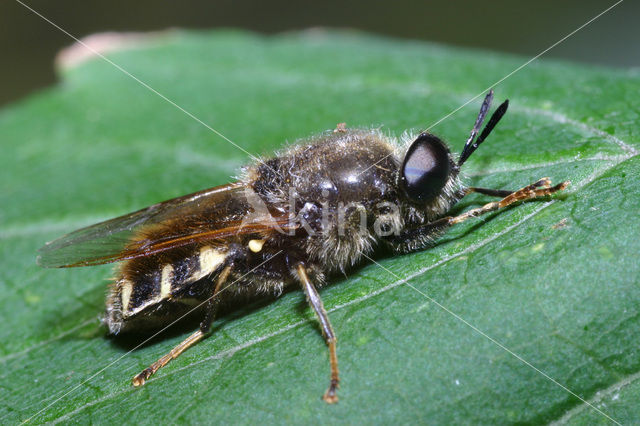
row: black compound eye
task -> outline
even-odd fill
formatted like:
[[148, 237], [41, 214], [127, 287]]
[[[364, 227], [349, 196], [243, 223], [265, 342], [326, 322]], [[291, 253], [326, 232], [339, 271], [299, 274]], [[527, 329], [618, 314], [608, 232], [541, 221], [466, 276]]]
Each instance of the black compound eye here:
[[401, 169], [401, 179], [403, 183], [404, 189], [409, 198], [415, 201], [427, 201], [437, 196], [445, 185], [449, 177], [451, 171], [451, 167], [449, 157], [449, 150], [445, 144], [438, 138], [432, 134], [423, 133], [415, 140], [408, 150]]

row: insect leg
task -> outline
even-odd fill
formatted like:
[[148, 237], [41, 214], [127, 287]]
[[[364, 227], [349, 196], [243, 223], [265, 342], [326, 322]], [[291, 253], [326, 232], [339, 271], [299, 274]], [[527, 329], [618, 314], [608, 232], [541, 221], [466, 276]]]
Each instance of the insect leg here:
[[191, 335], [169, 352], [133, 378], [132, 382], [135, 387], [141, 386], [156, 372], [181, 354], [187, 349], [203, 339], [209, 333], [211, 325], [220, 304], [220, 297], [216, 297], [230, 274], [232, 265], [228, 265], [222, 271], [218, 277], [212, 296], [208, 299], [205, 317], [200, 325], [200, 329]]
[[506, 197], [513, 193], [513, 191], [505, 190], [501, 190], [485, 188], [475, 187], [470, 187], [465, 190], [464, 195], [467, 195], [474, 192], [479, 193], [485, 195], [499, 197]]
[[[527, 200], [549, 195], [564, 189], [569, 185], [568, 180], [552, 187], [550, 178], [543, 178], [532, 184], [513, 192], [509, 192], [503, 199], [497, 202], [493, 202], [486, 204], [482, 207], [470, 210], [460, 215], [453, 217], [446, 217], [433, 222], [434, 224], [439, 222], [446, 226], [450, 226], [464, 221], [470, 218], [474, 217], [506, 207], [516, 202]], [[488, 195], [501, 196], [503, 193], [498, 190], [485, 190], [481, 188], [475, 188], [481, 190], [475, 192], [485, 193]]]
[[332, 404], [338, 402], [337, 389], [339, 385], [339, 376], [336, 349], [337, 340], [322, 301], [315, 287], [307, 275], [306, 269], [303, 264], [298, 264], [296, 268], [299, 279], [302, 285], [308, 302], [313, 309], [320, 323], [323, 336], [329, 348], [331, 371], [331, 378], [329, 387], [323, 396], [325, 402]]
[[223, 269], [218, 278], [216, 284], [213, 294], [208, 300], [204, 318], [200, 325], [200, 331], [206, 334], [210, 332], [211, 325], [217, 314], [220, 305], [221, 299], [218, 295], [223, 288], [222, 287], [227, 280], [232, 268], [233, 264], [229, 264]]
[[181, 353], [201, 340], [205, 335], [202, 331], [198, 330], [174, 348], [167, 354], [162, 357], [157, 361], [137, 375], [132, 380], [133, 385], [136, 387], [141, 386], [159, 369], [164, 366], [170, 361], [178, 357]]
[[[396, 236], [387, 240], [399, 250], [404, 252], [418, 250], [433, 243], [434, 237], [438, 235], [453, 225], [464, 221], [468, 219], [506, 207], [516, 202], [549, 195], [564, 189], [569, 185], [569, 181], [552, 186], [549, 178], [543, 178], [534, 183], [514, 192], [481, 188], [471, 188], [465, 191], [466, 193], [475, 192], [493, 196], [504, 196], [500, 201], [488, 203], [479, 208], [473, 209], [457, 216], [447, 216], [415, 228], [409, 229]], [[405, 244], [408, 240], [412, 243], [409, 245]]]

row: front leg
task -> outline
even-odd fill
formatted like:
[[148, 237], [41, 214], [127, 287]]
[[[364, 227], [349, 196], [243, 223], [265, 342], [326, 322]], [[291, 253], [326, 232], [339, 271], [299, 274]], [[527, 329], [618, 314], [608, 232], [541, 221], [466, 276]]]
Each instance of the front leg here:
[[337, 340], [322, 301], [315, 287], [307, 275], [306, 269], [302, 263], [296, 266], [297, 276], [301, 283], [308, 302], [313, 309], [320, 323], [323, 336], [329, 348], [331, 371], [331, 378], [329, 387], [323, 397], [324, 401], [330, 404], [338, 402], [337, 391], [339, 383], [338, 360], [337, 362], [336, 346]]
[[[489, 212], [504, 208], [516, 202], [532, 199], [549, 195], [566, 188], [570, 182], [566, 181], [552, 187], [550, 178], [543, 178], [534, 183], [509, 194], [499, 201], [486, 204], [482, 207], [470, 210], [458, 216], [452, 217], [447, 217], [440, 219], [436, 222], [442, 221], [447, 227], [464, 221], [472, 217], [476, 217]], [[481, 188], [475, 188], [476, 190]]]
[[566, 181], [551, 187], [551, 182], [549, 178], [542, 178], [536, 182], [514, 192], [481, 188], [469, 188], [466, 193], [476, 192], [488, 195], [497, 196], [505, 196], [500, 201], [488, 203], [481, 207], [470, 210], [457, 216], [447, 216], [415, 228], [408, 229], [389, 240], [389, 243], [399, 251], [411, 251], [421, 249], [433, 243], [434, 239], [448, 228], [456, 224], [478, 216], [504, 208], [516, 202], [533, 199], [549, 195], [566, 188], [570, 182]]

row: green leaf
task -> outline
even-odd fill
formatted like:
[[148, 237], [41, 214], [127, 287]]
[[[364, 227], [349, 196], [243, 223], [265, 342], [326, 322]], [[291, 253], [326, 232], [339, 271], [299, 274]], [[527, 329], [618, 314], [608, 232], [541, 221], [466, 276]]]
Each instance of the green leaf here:
[[[34, 264], [37, 247], [67, 231], [169, 198], [229, 181], [249, 156], [103, 60], [95, 59], [64, 71], [60, 85], [0, 111], [0, 244], [3, 266], [0, 270], [1, 422], [158, 423], [286, 422], [341, 423], [539, 423], [557, 420], [580, 424], [609, 422], [594, 406], [621, 423], [638, 423], [640, 306], [638, 254], [640, 250], [639, 72], [586, 67], [538, 60], [496, 86], [496, 99], [510, 98], [510, 110], [486, 144], [465, 164], [470, 184], [515, 189], [544, 176], [573, 182], [564, 195], [520, 205], [455, 227], [431, 249], [400, 257], [377, 256], [380, 266], [365, 262], [320, 291], [337, 334], [342, 383], [339, 404], [329, 407], [320, 398], [328, 382], [328, 354], [314, 319], [299, 291], [234, 312], [214, 322], [215, 333], [171, 363], [140, 389], [133, 389], [129, 379], [193, 331], [187, 326], [175, 327], [152, 343], [128, 353], [140, 340], [109, 339], [99, 323], [110, 266], [67, 270], [42, 270]], [[144, 46], [109, 54], [111, 60], [254, 155], [267, 155], [284, 144], [345, 122], [349, 127], [382, 125], [391, 134], [429, 126], [522, 64], [524, 58], [353, 34], [315, 31], [267, 38], [238, 32], [172, 33]], [[475, 118], [479, 99], [431, 129], [460, 150]], [[473, 196], [461, 203], [465, 209], [486, 202], [487, 197]]]

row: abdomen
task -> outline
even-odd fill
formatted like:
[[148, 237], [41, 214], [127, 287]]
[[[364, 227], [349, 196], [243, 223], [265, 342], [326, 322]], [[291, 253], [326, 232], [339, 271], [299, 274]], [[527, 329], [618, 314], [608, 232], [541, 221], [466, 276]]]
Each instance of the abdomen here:
[[196, 250], [175, 250], [168, 254], [133, 259], [126, 262], [120, 267], [107, 299], [107, 314], [105, 321], [111, 333], [116, 334], [131, 328], [134, 322], [136, 329], [154, 327], [167, 322], [176, 314], [210, 297], [213, 290], [212, 286], [216, 276], [224, 266], [227, 255], [227, 248], [205, 245]]

